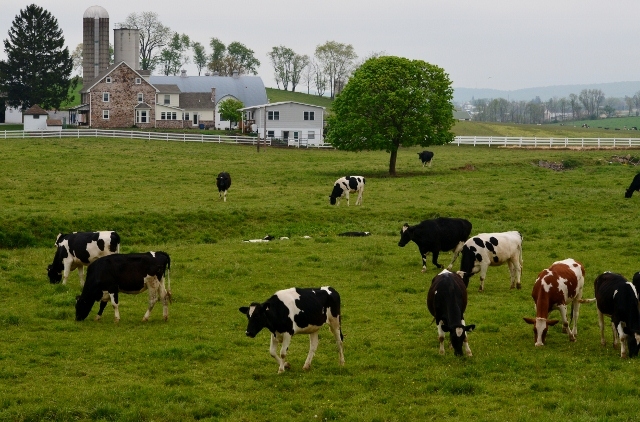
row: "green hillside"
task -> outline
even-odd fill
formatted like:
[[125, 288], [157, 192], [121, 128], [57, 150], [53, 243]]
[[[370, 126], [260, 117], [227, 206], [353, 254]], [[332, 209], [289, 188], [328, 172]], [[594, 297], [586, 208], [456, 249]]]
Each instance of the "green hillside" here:
[[326, 108], [327, 111], [330, 111], [333, 100], [328, 97], [313, 95], [297, 92], [286, 91], [273, 88], [266, 88], [268, 100], [272, 103], [286, 101], [292, 101], [309, 104], [317, 105]]

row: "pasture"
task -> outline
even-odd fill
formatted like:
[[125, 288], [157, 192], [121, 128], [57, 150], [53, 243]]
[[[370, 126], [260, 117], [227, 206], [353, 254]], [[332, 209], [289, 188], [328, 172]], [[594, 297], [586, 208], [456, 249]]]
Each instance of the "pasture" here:
[[[570, 343], [558, 324], [550, 329], [545, 347], [535, 349], [532, 329], [522, 318], [535, 316], [531, 290], [537, 274], [554, 261], [570, 257], [586, 265], [585, 298], [593, 297], [593, 279], [604, 270], [619, 272], [628, 277], [640, 269], [637, 214], [640, 192], [625, 200], [624, 192], [638, 169], [608, 162], [615, 151], [526, 150], [445, 146], [429, 148], [436, 153], [432, 168], [423, 168], [417, 157], [418, 147], [400, 150], [396, 178], [388, 177], [388, 154], [267, 148], [266, 152], [240, 146], [104, 139], [7, 140], [0, 147], [0, 420], [182, 421], [197, 420], [270, 421], [380, 421], [439, 420], [533, 421], [559, 419], [574, 421], [627, 421], [637, 418], [639, 360], [622, 360], [611, 345], [611, 328], [606, 329], [607, 348], [600, 345], [595, 305], [586, 303], [581, 309], [576, 343]], [[478, 328], [468, 336], [473, 358], [456, 358], [450, 348], [440, 357], [436, 329], [424, 303], [429, 284], [438, 271], [430, 263], [424, 275], [415, 243], [398, 248], [400, 226], [439, 216], [462, 217], [473, 222], [472, 233], [517, 230], [524, 234], [522, 290], [510, 290], [507, 267], [489, 268], [484, 293], [478, 293], [478, 276], [471, 277], [466, 321]], [[173, 299], [166, 324], [157, 304], [148, 323], [140, 321], [147, 307], [147, 295], [120, 295], [121, 321], [115, 325], [110, 304], [99, 322], [93, 321], [97, 305], [84, 323], [74, 321], [74, 298], [80, 292], [77, 271], [71, 273], [67, 286], [49, 284], [45, 268], [52, 260], [57, 232], [116, 229], [122, 238], [122, 252], [164, 251], [170, 253]], [[269, 354], [269, 333], [265, 330], [254, 339], [245, 337], [246, 319], [237, 308], [265, 300], [279, 288], [333, 286], [341, 295], [346, 365], [339, 367], [336, 346], [327, 326], [320, 331], [320, 341], [310, 372], [301, 370], [310, 344], [307, 335], [294, 336], [287, 356], [292, 368], [278, 376], [276, 362]], [[367, 177], [362, 206], [330, 207], [328, 199], [334, 180], [349, 173]], [[226, 203], [219, 200], [214, 178], [221, 171], [230, 172], [233, 181]], [[539, 160], [571, 162], [571, 170], [557, 172], [536, 166]], [[291, 239], [255, 244], [241, 242], [268, 234]], [[370, 237], [352, 238], [336, 236], [343, 231], [371, 231]], [[448, 264], [451, 253], [440, 254], [440, 264]]]

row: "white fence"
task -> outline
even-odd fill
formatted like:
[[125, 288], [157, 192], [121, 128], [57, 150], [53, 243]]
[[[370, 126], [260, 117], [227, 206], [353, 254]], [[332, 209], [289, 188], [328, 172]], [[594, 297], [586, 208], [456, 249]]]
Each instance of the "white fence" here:
[[461, 145], [483, 146], [522, 147], [572, 148], [579, 147], [598, 148], [605, 147], [609, 148], [613, 147], [616, 148], [633, 147], [640, 148], [640, 138], [548, 138], [526, 137], [509, 137], [475, 136], [457, 136], [452, 144], [460, 146]]

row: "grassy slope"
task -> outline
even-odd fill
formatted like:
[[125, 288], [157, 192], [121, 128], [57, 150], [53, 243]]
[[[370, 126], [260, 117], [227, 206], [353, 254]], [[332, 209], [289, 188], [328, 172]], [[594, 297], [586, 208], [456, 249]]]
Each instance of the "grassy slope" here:
[[271, 103], [285, 101], [292, 101], [316, 105], [324, 107], [329, 111], [330, 111], [333, 100], [327, 97], [307, 94], [299, 92], [294, 92], [271, 88], [266, 88], [268, 98]]
[[[387, 153], [270, 149], [259, 154], [247, 147], [103, 139], [19, 140], [0, 142], [0, 233], [35, 245], [27, 248], [0, 250], [0, 420], [232, 420], [236, 421], [335, 420], [360, 421], [455, 420], [537, 421], [547, 419], [627, 421], [636, 418], [638, 360], [619, 360], [619, 351], [600, 347], [594, 306], [582, 306], [578, 341], [570, 344], [558, 325], [550, 330], [545, 348], [534, 348], [532, 330], [521, 318], [534, 315], [529, 291], [538, 272], [555, 260], [573, 257], [586, 265], [585, 297], [593, 295], [592, 279], [607, 269], [630, 275], [638, 269], [636, 198], [625, 200], [622, 195], [636, 168], [605, 164], [611, 151], [534, 151], [445, 146], [436, 147], [433, 168], [421, 168], [414, 148], [399, 151], [397, 179], [386, 177]], [[466, 321], [477, 325], [469, 340], [475, 357], [467, 359], [437, 353], [436, 330], [423, 302], [435, 268], [422, 275], [416, 246], [397, 247], [400, 225], [440, 215], [469, 218], [474, 226], [473, 233], [517, 229], [524, 234], [523, 290], [510, 292], [507, 267], [490, 268], [483, 295], [477, 292], [477, 276], [471, 280]], [[146, 308], [146, 296], [121, 295], [121, 323], [114, 325], [110, 306], [102, 322], [73, 322], [73, 301], [80, 288], [74, 271], [67, 286], [49, 286], [44, 269], [53, 256], [52, 242], [58, 230], [117, 229], [123, 240], [123, 252], [165, 250], [171, 254], [173, 299], [169, 323], [162, 323], [158, 305], [147, 325], [139, 322]], [[251, 339], [244, 337], [245, 318], [237, 308], [291, 286], [333, 285], [342, 294], [346, 366], [340, 369], [329, 331], [323, 328], [311, 372], [301, 371], [308, 347], [306, 336], [294, 337], [288, 355], [293, 368], [281, 376], [268, 352], [268, 332]], [[349, 172], [367, 176], [363, 207], [329, 207], [327, 197], [334, 179]], [[213, 180], [222, 169], [234, 177], [227, 203], [219, 202]], [[580, 165], [574, 170], [558, 173], [534, 165], [538, 160], [561, 161], [570, 158]], [[262, 237], [267, 233], [292, 239], [261, 244], [242, 244], [241, 239]], [[366, 238], [337, 238], [337, 232], [366, 229], [374, 234]], [[446, 264], [452, 255], [444, 252], [439, 261]], [[468, 162], [476, 171], [459, 170]]]

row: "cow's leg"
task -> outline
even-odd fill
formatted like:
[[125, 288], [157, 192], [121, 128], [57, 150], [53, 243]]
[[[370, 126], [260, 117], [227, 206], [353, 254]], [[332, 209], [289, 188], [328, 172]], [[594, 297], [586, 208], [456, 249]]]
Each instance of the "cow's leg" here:
[[605, 346], [606, 343], [604, 335], [604, 315], [599, 311], [601, 310], [597, 310], [598, 321], [600, 332], [601, 342], [601, 346]]
[[81, 288], [84, 286], [84, 281], [85, 283], [84, 276], [84, 266], [82, 265], [78, 267], [78, 270], [79, 280]]
[[106, 307], [107, 304], [110, 300], [110, 296], [108, 292], [104, 291], [103, 296], [100, 301], [99, 310], [95, 318], [95, 322], [101, 319], [103, 312]]
[[425, 273], [427, 270], [426, 264], [427, 260], [427, 256], [428, 252], [424, 252], [426, 253], [421, 253], [422, 263], [423, 263], [422, 267], [422, 271], [420, 272]]
[[118, 294], [117, 292], [113, 294], [110, 293], [109, 296], [110, 296], [112, 305], [114, 309], [114, 315], [116, 324], [118, 321], [119, 323], [120, 318], [118, 300]]
[[165, 287], [164, 277], [162, 277], [159, 283], [160, 300], [162, 301], [163, 307], [163, 315], [164, 321], [168, 321], [168, 304], [170, 297], [170, 296], [168, 292]]
[[613, 347], [616, 349], [620, 340], [617, 329], [615, 325], [612, 320], [611, 325], [613, 333]]
[[453, 257], [451, 262], [446, 269], [450, 271], [452, 269], [453, 265], [462, 249], [465, 243], [464, 241], [460, 241], [453, 251]]
[[624, 333], [622, 323], [619, 323], [617, 327], [617, 332], [620, 344], [621, 350], [621, 358], [625, 358], [628, 357], [627, 342], [627, 334]]
[[272, 334], [270, 340], [270, 353], [272, 357], [276, 360], [279, 366], [278, 373], [284, 372], [285, 366], [285, 362], [280, 357], [278, 351], [278, 347], [282, 342], [282, 337]]
[[581, 295], [577, 295], [572, 305], [572, 321], [573, 321], [570, 333], [570, 340], [572, 341], [576, 341], [577, 331], [577, 326], [579, 315], [580, 304], [579, 300], [581, 299]]
[[429, 167], [431, 167], [433, 159], [432, 157], [431, 161], [430, 159], [428, 163]]
[[151, 312], [154, 306], [158, 299], [158, 280], [156, 276], [146, 276], [145, 279], [145, 285], [147, 286], [149, 293], [149, 302], [148, 309], [143, 317], [143, 321], [148, 321]]
[[223, 196], [223, 201], [226, 202], [227, 192], [225, 189]]
[[288, 333], [282, 333], [282, 339], [280, 351], [280, 364], [279, 373], [284, 372], [284, 370], [290, 368], [290, 364], [286, 360], [286, 356], [291, 339], [292, 336]]
[[356, 205], [362, 205], [363, 194], [363, 190], [361, 188], [358, 192], [358, 197], [356, 203]]
[[346, 192], [345, 190], [345, 197], [347, 201], [348, 206], [350, 206], [350, 197], [348, 189]]
[[63, 285], [66, 285], [68, 276], [69, 276], [71, 269], [71, 263], [69, 262], [65, 262], [64, 265], [63, 275], [62, 282]]
[[309, 370], [311, 365], [312, 360], [318, 345], [318, 333], [317, 331], [309, 334], [310, 346], [309, 352], [304, 365], [303, 368], [305, 370]]
[[339, 364], [343, 367], [345, 362], [344, 357], [343, 348], [343, 344], [340, 326], [340, 322], [339, 317], [337, 318], [329, 316], [328, 323], [329, 321], [329, 326], [336, 340], [336, 344], [338, 348], [339, 358]]
[[[561, 304], [557, 306], [557, 307], [561, 315], [562, 323], [562, 332], [566, 334], [569, 333], [571, 339], [571, 334], [569, 330], [569, 324], [567, 318], [567, 309], [566, 304]], [[575, 342], [575, 339], [570, 340]]]
[[439, 251], [438, 252], [437, 250], [432, 252], [432, 263], [439, 269], [443, 267], [442, 265], [438, 263]]
[[472, 352], [469, 346], [468, 339], [469, 338], [465, 336], [465, 338], [463, 342], [464, 349], [467, 356], [471, 357], [472, 356]]
[[437, 326], [439, 343], [439, 354], [444, 355], [445, 351], [444, 346], [445, 334], [446, 334], [442, 329], [441, 327], [443, 323], [443, 321], [439, 321]]
[[482, 292], [484, 291], [484, 283], [489, 265], [489, 264], [486, 259], [484, 259], [481, 264], [480, 275], [480, 282], [479, 291]]

